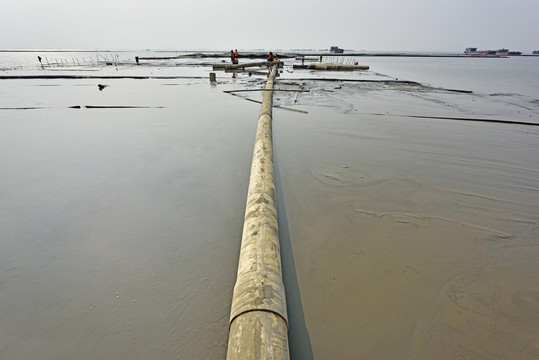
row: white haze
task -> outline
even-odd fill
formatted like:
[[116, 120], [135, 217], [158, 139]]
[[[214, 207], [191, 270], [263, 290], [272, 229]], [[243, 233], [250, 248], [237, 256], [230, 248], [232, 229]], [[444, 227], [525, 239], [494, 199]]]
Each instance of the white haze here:
[[0, 14], [0, 49], [42, 49], [46, 48], [77, 49], [237, 49], [324, 49], [334, 44], [346, 49], [364, 50], [461, 51], [466, 47], [474, 46], [483, 49], [495, 49], [503, 47], [528, 52], [539, 48], [539, 1], [535, 0], [384, 0], [375, 1], [355, 0], [283, 0], [267, 1], [249, 0], [230, 1], [112, 0], [77, 1], [69, 0], [19, 0], [4, 2]]

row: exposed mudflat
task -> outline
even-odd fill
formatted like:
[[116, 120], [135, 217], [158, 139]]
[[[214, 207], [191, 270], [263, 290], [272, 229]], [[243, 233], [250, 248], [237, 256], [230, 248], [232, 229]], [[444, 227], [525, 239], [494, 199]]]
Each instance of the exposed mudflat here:
[[[539, 99], [513, 94], [462, 93], [408, 83], [394, 83], [390, 77], [371, 72], [354, 75], [288, 72], [286, 66], [275, 88], [307, 91], [274, 93], [274, 142], [282, 255], [290, 325], [290, 346], [292, 359], [535, 359], [539, 357], [539, 129]], [[0, 358], [5, 359], [175, 359], [223, 359], [226, 353], [231, 295], [235, 279], [249, 173], [261, 91], [226, 93], [222, 90], [261, 89], [264, 75], [220, 73], [214, 85], [207, 80], [209, 68], [151, 70], [135, 67], [100, 73], [133, 76], [178, 76], [173, 78], [0, 79], [0, 164]], [[319, 81], [322, 76], [350, 78], [372, 82]], [[109, 85], [100, 92], [97, 84]]]

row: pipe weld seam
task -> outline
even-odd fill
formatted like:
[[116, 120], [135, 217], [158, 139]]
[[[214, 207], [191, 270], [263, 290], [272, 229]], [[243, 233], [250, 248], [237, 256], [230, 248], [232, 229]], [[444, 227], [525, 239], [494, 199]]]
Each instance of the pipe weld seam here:
[[244, 314], [250, 312], [259, 311], [264, 312], [268, 312], [276, 315], [281, 318], [284, 322], [287, 328], [287, 331], [289, 328], [288, 321], [279, 313], [275, 311], [267, 309], [258, 309], [254, 308], [256, 309], [248, 309], [238, 314], [233, 318], [229, 321], [229, 330], [234, 320]]
[[260, 113], [259, 117], [258, 118], [259, 120], [261, 116], [266, 115], [270, 117], [271, 120], [272, 118], [272, 112], [271, 111], [267, 112], [264, 112]]

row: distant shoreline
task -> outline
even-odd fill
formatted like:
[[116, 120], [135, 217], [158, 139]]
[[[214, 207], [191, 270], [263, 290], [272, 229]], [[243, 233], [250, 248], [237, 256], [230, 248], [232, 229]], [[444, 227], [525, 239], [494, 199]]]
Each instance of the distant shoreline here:
[[[308, 52], [304, 51], [282, 51], [276, 50], [281, 58], [288, 58], [306, 56], [340, 56], [363, 57], [411, 57], [444, 58], [505, 58], [514, 56], [487, 55], [489, 56], [470, 55], [455, 53], [430, 53], [412, 52], [408, 53], [400, 52], [381, 52], [377, 51], [373, 52], [365, 51], [358, 52], [354, 51], [339, 53], [322, 52], [312, 51]], [[46, 53], [55, 52], [68, 53], [79, 52], [94, 53], [98, 52], [109, 53], [123, 53], [127, 52], [134, 53], [140, 52], [141, 55], [150, 52], [156, 53], [160, 52], [167, 53], [189, 53], [189, 57], [227, 57], [229, 54], [225, 51], [219, 51], [211, 50], [207, 51], [189, 50], [94, 50], [60, 49], [25, 49], [21, 50], [11, 49], [0, 49], [0, 53]], [[242, 58], [265, 58], [267, 55], [267, 51], [256, 51], [240, 52]], [[515, 55], [518, 56], [539, 57], [539, 55], [529, 54]]]

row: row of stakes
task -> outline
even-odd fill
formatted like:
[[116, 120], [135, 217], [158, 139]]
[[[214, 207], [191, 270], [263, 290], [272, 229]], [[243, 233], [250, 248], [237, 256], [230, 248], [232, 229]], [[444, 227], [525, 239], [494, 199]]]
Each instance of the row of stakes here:
[[89, 60], [82, 57], [80, 61], [79, 58], [72, 58], [70, 62], [68, 59], [54, 59], [54, 61], [49, 61], [47, 57], [38, 57], [42, 67], [57, 67], [80, 66], [89, 66], [102, 64], [111, 65], [117, 65], [120, 63], [119, 56], [115, 54], [107, 55], [104, 56], [96, 53], [95, 59], [90, 56]]

